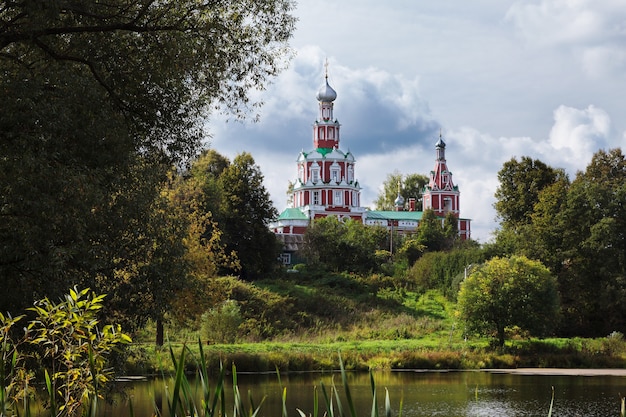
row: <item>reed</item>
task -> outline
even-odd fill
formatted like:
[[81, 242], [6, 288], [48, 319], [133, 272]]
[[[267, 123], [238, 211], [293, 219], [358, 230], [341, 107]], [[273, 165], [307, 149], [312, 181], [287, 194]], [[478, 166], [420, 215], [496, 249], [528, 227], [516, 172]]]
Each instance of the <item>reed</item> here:
[[[256, 404], [250, 392], [246, 402], [238, 387], [236, 366], [232, 364], [232, 391], [233, 405], [232, 412], [226, 409], [225, 367], [221, 366], [219, 374], [215, 378], [215, 383], [211, 386], [208, 370], [208, 362], [201, 342], [198, 341], [197, 375], [199, 379], [202, 398], [198, 404], [189, 379], [185, 372], [186, 357], [191, 351], [185, 346], [177, 357], [171, 347], [169, 353], [175, 369], [174, 386], [170, 393], [166, 386], [167, 403], [169, 416], [202, 417], [256, 417], [259, 413], [265, 397]], [[339, 361], [342, 384], [341, 389], [335, 384], [333, 379], [329, 388], [322, 382], [313, 388], [314, 409], [312, 415], [308, 416], [301, 410], [297, 410], [301, 417], [319, 417], [319, 390], [321, 390], [325, 401], [325, 410], [324, 415], [328, 417], [357, 417], [356, 407], [351, 394], [346, 371], [341, 355], [339, 355]], [[371, 390], [372, 394], [371, 417], [380, 417], [377, 399], [377, 389], [373, 375], [370, 371]], [[389, 392], [385, 389], [385, 417], [392, 417], [392, 411]], [[286, 405], [287, 395], [287, 390], [284, 386], [282, 393], [282, 417], [289, 417]], [[155, 404], [155, 416], [164, 417], [162, 413]], [[280, 386], [280, 371], [276, 369]], [[341, 390], [345, 399], [345, 407], [342, 399]], [[400, 412], [398, 417], [402, 416], [400, 404]], [[131, 404], [131, 415], [133, 415]]]

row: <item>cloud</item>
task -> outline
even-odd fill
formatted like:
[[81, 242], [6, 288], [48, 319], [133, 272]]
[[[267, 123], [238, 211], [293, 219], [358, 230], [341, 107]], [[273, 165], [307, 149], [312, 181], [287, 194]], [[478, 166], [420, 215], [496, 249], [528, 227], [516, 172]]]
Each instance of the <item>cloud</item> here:
[[[334, 115], [342, 125], [341, 138], [341, 148], [358, 150], [362, 153], [386, 151], [409, 145], [419, 140], [429, 140], [439, 128], [439, 124], [432, 118], [428, 104], [420, 94], [418, 78], [410, 79], [375, 68], [353, 69], [338, 64], [331, 58], [329, 68], [329, 82], [338, 94], [335, 104]], [[216, 123], [213, 128], [213, 146], [226, 148], [234, 146], [248, 151], [261, 147], [282, 148], [289, 147], [292, 151], [312, 148], [312, 134], [311, 125], [318, 117], [318, 105], [315, 95], [324, 81], [324, 52], [318, 47], [307, 47], [300, 50], [291, 67], [277, 78], [264, 94], [264, 104], [260, 113], [261, 121], [253, 124], [229, 123], [228, 133]], [[229, 137], [237, 132], [239, 137], [235, 144]]]
[[586, 48], [581, 54], [581, 59], [584, 71], [590, 78], [601, 79], [611, 76], [617, 76], [625, 79], [626, 67], [626, 50], [611, 45], [609, 46], [598, 46]]
[[590, 162], [593, 155], [597, 150], [606, 147], [611, 133], [611, 121], [609, 116], [604, 110], [591, 106], [584, 109], [578, 109], [561, 105], [554, 112], [554, 124], [550, 132], [549, 141], [553, 155], [558, 155], [559, 162], [569, 169], [582, 169]]
[[575, 56], [587, 76], [597, 79], [611, 75], [623, 77], [626, 66], [626, 9], [622, 0], [542, 0], [537, 3], [530, 3], [526, 1], [518, 1], [511, 6], [506, 15], [506, 20], [514, 23], [519, 35], [531, 45], [535, 46], [556, 48], [563, 47]]
[[622, 1], [610, 0], [542, 0], [537, 3], [533, 3], [526, 1], [518, 1], [512, 5], [506, 15], [507, 20], [513, 21], [521, 35], [531, 42], [543, 45], [558, 44], [602, 43], [626, 36], [626, 25], [624, 21], [626, 10]]

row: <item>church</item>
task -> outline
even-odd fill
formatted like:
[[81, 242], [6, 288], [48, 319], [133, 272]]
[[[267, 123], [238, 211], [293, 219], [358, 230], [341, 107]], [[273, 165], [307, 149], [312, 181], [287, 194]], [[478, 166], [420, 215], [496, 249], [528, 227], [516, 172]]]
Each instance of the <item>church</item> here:
[[[290, 193], [291, 207], [285, 209], [270, 227], [279, 239], [283, 242], [285, 249], [282, 259], [285, 264], [291, 264], [291, 254], [296, 251], [308, 226], [313, 220], [328, 216], [336, 216], [341, 220], [352, 219], [373, 226], [381, 226], [398, 233], [409, 233], [417, 231], [423, 212], [416, 210], [415, 199], [409, 199], [406, 205], [403, 198], [399, 195], [395, 202], [395, 210], [389, 211], [371, 210], [361, 206], [360, 195], [361, 188], [356, 176], [354, 155], [349, 151], [343, 151], [340, 147], [340, 124], [333, 114], [334, 101], [337, 97], [336, 91], [330, 86], [326, 75], [324, 84], [318, 91], [316, 96], [319, 108], [318, 118], [313, 124], [313, 149], [307, 152], [301, 151], [297, 158], [297, 178], [293, 181]], [[435, 145], [435, 163], [422, 194], [423, 210], [432, 209], [442, 222], [447, 213], [452, 212], [458, 219], [459, 237], [464, 240], [471, 238], [470, 219], [460, 218], [460, 195], [458, 187], [453, 182], [452, 173], [448, 170], [445, 154], [446, 145], [441, 136]]]

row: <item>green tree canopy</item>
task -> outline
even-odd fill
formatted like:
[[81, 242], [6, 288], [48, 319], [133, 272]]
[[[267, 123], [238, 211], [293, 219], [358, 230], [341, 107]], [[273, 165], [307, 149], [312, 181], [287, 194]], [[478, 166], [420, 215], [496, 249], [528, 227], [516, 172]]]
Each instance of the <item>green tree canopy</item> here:
[[310, 263], [320, 265], [333, 271], [366, 272], [374, 270], [378, 267], [377, 263], [376, 250], [387, 250], [388, 231], [384, 228], [364, 226], [362, 222], [350, 219], [341, 222], [335, 215], [316, 219], [304, 234], [304, 246], [303, 253]]
[[127, 283], [145, 280], [143, 266], [157, 255], [154, 249], [163, 235], [149, 222], [158, 220], [154, 205], [172, 162], [179, 162], [195, 154], [204, 136], [205, 116], [218, 104], [240, 117], [250, 112], [249, 88], [262, 88], [284, 64], [287, 42], [293, 30], [292, 3], [287, 0], [197, 2], [193, 0], [170, 2], [115, 0], [104, 2], [57, 0], [43, 1], [4, 2], [0, 9], [0, 89], [2, 96], [0, 123], [0, 269], [7, 296], [0, 297], [0, 311], [16, 311], [45, 296], [55, 298], [76, 283], [110, 294], [106, 304], [131, 307]]
[[515, 157], [506, 162], [498, 173], [499, 186], [495, 194], [497, 200], [494, 205], [503, 227], [509, 227], [513, 228], [530, 223], [534, 206], [538, 200], [540, 191], [566, 175], [563, 170], [553, 168], [538, 160], [534, 160], [525, 156], [518, 162]]
[[421, 244], [425, 246], [428, 251], [438, 251], [446, 249], [446, 237], [443, 225], [441, 219], [436, 216], [435, 212], [431, 209], [428, 209], [423, 212], [422, 219], [420, 220], [417, 232], [417, 241]]
[[395, 203], [398, 193], [398, 185], [400, 185], [400, 194], [404, 200], [404, 207], [407, 207], [409, 198], [416, 198], [416, 211], [422, 211], [422, 190], [429, 180], [426, 176], [414, 173], [404, 176], [397, 171], [391, 174], [388, 174], [386, 179], [383, 184], [383, 188], [380, 192], [375, 202], [376, 210], [395, 210]]
[[275, 236], [269, 229], [269, 223], [277, 218], [278, 214], [263, 183], [264, 178], [259, 168], [250, 154], [245, 152], [236, 156], [232, 163], [222, 173], [219, 178], [219, 183], [223, 197], [218, 223], [224, 233], [223, 238], [227, 251], [235, 251], [241, 263], [241, 275], [246, 278], [254, 278], [270, 271], [277, 265], [277, 260], [280, 250], [280, 246]]
[[505, 341], [505, 329], [516, 326], [536, 336], [546, 336], [556, 327], [559, 305], [556, 279], [545, 266], [538, 261], [534, 261], [522, 256], [513, 256], [509, 258], [494, 258], [471, 270], [470, 275], [462, 282], [458, 296], [458, 307], [460, 318], [464, 321], [468, 332], [477, 332], [483, 335], [494, 336], [498, 342], [499, 346], [503, 346]]
[[[572, 324], [565, 329], [566, 334], [597, 336], [605, 335], [615, 330], [621, 330], [626, 319], [626, 308], [622, 301], [626, 295], [626, 208], [624, 204], [626, 200], [626, 161], [620, 148], [608, 151], [600, 150], [595, 154], [584, 172], [579, 172], [569, 188], [565, 208], [561, 211], [558, 225], [561, 225], [562, 245], [553, 249], [561, 254], [562, 266], [559, 275], [560, 285], [564, 300], [567, 323]], [[553, 235], [559, 234], [556, 230]]]

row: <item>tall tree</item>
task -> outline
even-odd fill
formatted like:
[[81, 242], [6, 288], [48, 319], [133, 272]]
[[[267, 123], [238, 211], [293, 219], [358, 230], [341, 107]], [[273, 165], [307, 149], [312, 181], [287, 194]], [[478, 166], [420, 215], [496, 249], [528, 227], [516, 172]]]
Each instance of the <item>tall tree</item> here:
[[423, 213], [417, 232], [417, 241], [426, 247], [427, 251], [439, 251], [446, 248], [446, 239], [441, 219], [437, 217], [432, 209], [426, 209]]
[[404, 200], [404, 209], [407, 205], [410, 198], [416, 199], [416, 211], [422, 211], [422, 190], [429, 180], [426, 176], [414, 173], [404, 176], [397, 171], [391, 174], [388, 174], [386, 179], [383, 184], [383, 188], [380, 192], [375, 203], [377, 210], [395, 210], [395, 201], [398, 195], [398, 186], [400, 186], [400, 194]]
[[262, 274], [270, 271], [276, 266], [280, 247], [273, 233], [268, 228], [270, 222], [276, 219], [278, 214], [263, 183], [264, 178], [259, 168], [250, 154], [245, 152], [236, 156], [232, 163], [222, 173], [218, 179], [223, 196], [219, 224], [224, 233], [223, 240], [228, 251], [235, 251], [241, 263], [241, 274], [247, 278], [255, 278]]
[[304, 247], [303, 252], [308, 262], [319, 265], [332, 271], [367, 272], [377, 269], [377, 265], [376, 251], [387, 249], [387, 243], [388, 231], [381, 227], [368, 227], [361, 222], [350, 219], [342, 222], [335, 216], [328, 216], [316, 220], [307, 229], [304, 236]]
[[[251, 87], [262, 88], [283, 66], [287, 43], [294, 27], [290, 0], [234, 1], [218, 0], [210, 3], [187, 0], [169, 2], [118, 0], [103, 2], [53, 0], [42, 2], [33, 1], [5, 2], [0, 6], [0, 88], [3, 98], [0, 110], [0, 235], [0, 271], [8, 297], [0, 297], [0, 311], [17, 310], [44, 296], [57, 297], [73, 284], [83, 283], [107, 293], [123, 286], [109, 285], [117, 280], [137, 277], [137, 266], [146, 260], [154, 242], [147, 216], [165, 178], [165, 168], [196, 153], [203, 136], [204, 117], [216, 104], [240, 117], [251, 109], [248, 92]], [[121, 293], [108, 297], [108, 302], [129, 294]]]
[[626, 209], [624, 205], [626, 198], [626, 161], [620, 149], [613, 149], [609, 151], [600, 150], [596, 153], [584, 172], [579, 172], [568, 190], [566, 207], [563, 212], [563, 267], [559, 275], [561, 291], [564, 296], [565, 312], [567, 320], [563, 324], [572, 324], [563, 330], [568, 334], [595, 336], [605, 335], [617, 329], [621, 331], [626, 321], [626, 309], [623, 302], [626, 292]]
[[534, 160], [529, 157], [524, 156], [519, 163], [515, 157], [506, 162], [498, 173], [499, 185], [495, 195], [497, 200], [494, 205], [503, 228], [509, 227], [514, 228], [530, 223], [534, 206], [538, 200], [539, 194], [542, 189], [552, 184], [558, 179], [566, 176], [563, 170], [553, 168], [538, 160]]
[[494, 258], [482, 265], [473, 269], [469, 276], [462, 282], [458, 296], [458, 306], [461, 319], [465, 322], [467, 331], [495, 337], [499, 346], [503, 346], [505, 341], [505, 331], [507, 327], [517, 326], [536, 336], [547, 336], [557, 324], [556, 318], [559, 311], [559, 306], [556, 280], [549, 270], [539, 262], [523, 257], [514, 256], [509, 258]]

